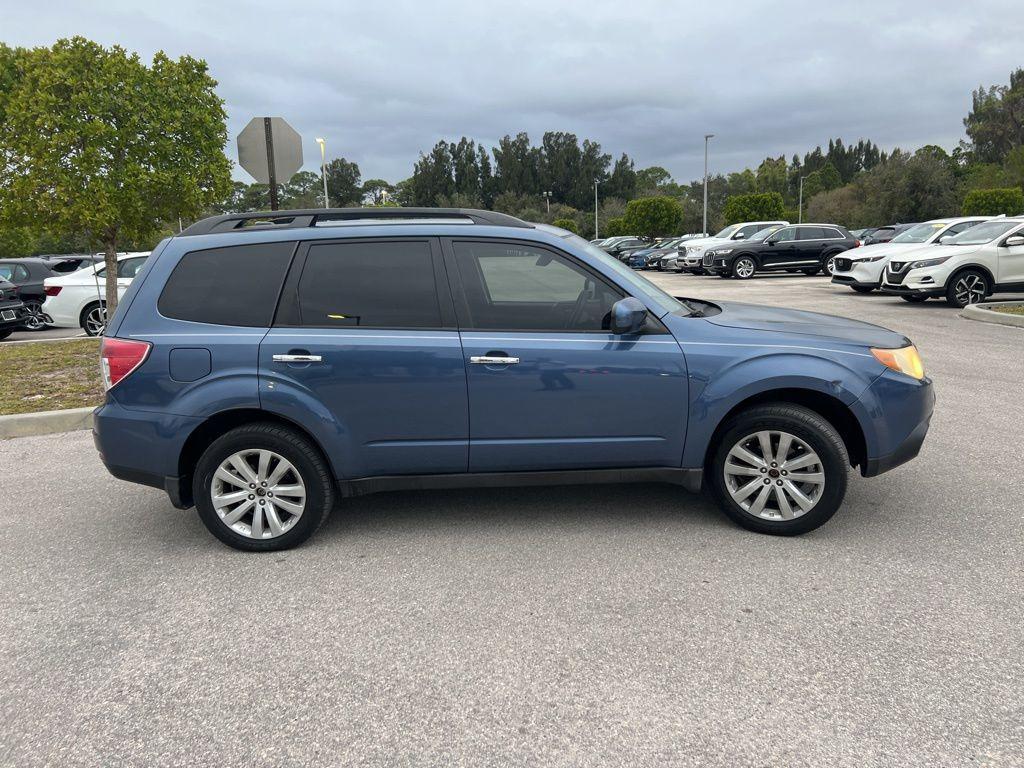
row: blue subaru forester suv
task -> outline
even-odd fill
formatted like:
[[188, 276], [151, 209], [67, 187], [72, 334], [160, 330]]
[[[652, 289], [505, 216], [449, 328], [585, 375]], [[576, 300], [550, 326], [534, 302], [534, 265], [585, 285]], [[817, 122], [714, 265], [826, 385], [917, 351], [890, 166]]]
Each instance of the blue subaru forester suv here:
[[207, 528], [222, 541], [241, 550], [278, 550], [299, 544], [316, 531], [339, 497], [389, 490], [662, 480], [696, 492], [706, 482], [726, 515], [749, 530], [786, 535], [805, 533], [827, 522], [843, 501], [850, 465], [872, 477], [916, 456], [927, 430], [935, 398], [915, 347], [901, 334], [864, 323], [808, 312], [671, 297], [621, 263], [569, 232], [488, 211], [384, 208], [293, 211], [221, 216], [202, 220], [158, 246], [118, 306], [101, 347], [107, 402], [96, 411], [94, 434], [103, 462], [115, 477], [164, 489], [175, 507], [196, 509]]

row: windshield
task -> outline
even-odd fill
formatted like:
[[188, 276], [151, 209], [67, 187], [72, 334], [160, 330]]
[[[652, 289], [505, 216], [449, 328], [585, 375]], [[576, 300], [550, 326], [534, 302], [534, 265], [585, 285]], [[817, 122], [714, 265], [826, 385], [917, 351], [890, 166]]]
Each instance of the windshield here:
[[892, 243], [923, 243], [927, 242], [936, 234], [948, 226], [948, 222], [928, 222], [915, 225], [898, 235], [891, 240]]
[[956, 236], [944, 241], [943, 245], [963, 246], [968, 245], [980, 245], [990, 242], [1020, 226], [1022, 222], [1018, 220], [1014, 221], [1003, 220], [981, 223]]
[[10, 281], [13, 274], [13, 267], [5, 265], [0, 266], [0, 280], [5, 280]]
[[734, 224], [736, 225], [731, 225], [722, 230], [713, 237], [717, 238], [721, 238], [726, 239], [730, 237], [738, 230], [739, 226], [738, 224]]
[[537, 229], [557, 236], [583, 250], [615, 274], [621, 285], [630, 288], [635, 288], [650, 297], [657, 305], [659, 315], [682, 310], [690, 312], [683, 304], [647, 279], [641, 276], [614, 257], [575, 234], [566, 230], [543, 224], [534, 224]]

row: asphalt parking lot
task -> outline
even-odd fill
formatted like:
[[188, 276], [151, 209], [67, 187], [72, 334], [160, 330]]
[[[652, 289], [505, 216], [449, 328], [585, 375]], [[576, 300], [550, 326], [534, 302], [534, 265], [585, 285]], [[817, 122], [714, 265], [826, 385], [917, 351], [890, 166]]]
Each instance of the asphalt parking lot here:
[[385, 494], [347, 501], [308, 545], [283, 554], [245, 555], [218, 544], [192, 513], [175, 511], [159, 491], [121, 483], [105, 475], [86, 432], [0, 442], [0, 765], [441, 765], [1024, 766], [1024, 524], [1019, 487], [1024, 476], [1024, 330], [963, 320], [939, 301], [921, 305], [834, 288], [823, 278], [781, 275], [747, 281], [657, 274], [652, 278], [677, 295], [739, 300], [830, 312], [893, 327], [917, 342], [936, 387], [939, 404], [919, 460], [875, 479], [852, 478], [845, 506], [827, 526], [797, 540], [764, 537], [735, 528], [704, 498], [656, 485]]

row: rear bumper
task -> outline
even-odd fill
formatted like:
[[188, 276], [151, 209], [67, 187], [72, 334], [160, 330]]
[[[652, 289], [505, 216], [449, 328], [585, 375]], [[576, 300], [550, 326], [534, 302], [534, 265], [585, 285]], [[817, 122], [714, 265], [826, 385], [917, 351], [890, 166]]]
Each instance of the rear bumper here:
[[26, 314], [25, 308], [23, 303], [19, 301], [17, 302], [6, 302], [0, 306], [0, 330], [5, 330], [20, 327], [24, 321]]
[[109, 401], [94, 411], [93, 439], [101, 459], [110, 474], [119, 479], [165, 490], [174, 506], [185, 509], [192, 505], [191, 490], [186, 482], [178, 474], [178, 464], [184, 442], [202, 419], [126, 409], [114, 401]]

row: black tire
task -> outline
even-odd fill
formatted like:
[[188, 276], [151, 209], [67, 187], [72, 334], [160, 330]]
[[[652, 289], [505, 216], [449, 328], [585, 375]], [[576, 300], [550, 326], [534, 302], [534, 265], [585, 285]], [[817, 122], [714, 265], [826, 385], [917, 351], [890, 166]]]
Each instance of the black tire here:
[[2, 329], [0, 332], [0, 340], [3, 340], [7, 338], [14, 332], [13, 329]]
[[746, 280], [752, 278], [757, 271], [757, 262], [753, 257], [747, 256], [739, 256], [733, 260], [730, 270], [733, 277], [742, 280]]
[[869, 286], [850, 286], [854, 291], [863, 294], [867, 294], [873, 292], [876, 288]]
[[43, 330], [47, 324], [44, 319], [41, 307], [42, 303], [36, 300], [29, 300], [24, 302], [25, 308], [29, 314], [26, 318], [23, 327], [26, 331], [34, 331]]
[[901, 295], [901, 298], [905, 301], [911, 303], [923, 303], [928, 300], [929, 296], [919, 295], [914, 295]]
[[717, 276], [724, 279], [730, 279], [734, 276], [729, 272], [719, 272], [718, 271]]
[[[330, 470], [319, 451], [306, 439], [294, 431], [276, 424], [258, 422], [232, 429], [211, 443], [200, 457], [193, 474], [193, 495], [200, 518], [209, 531], [224, 543], [236, 549], [248, 551], [280, 551], [299, 545], [311, 537], [325, 521], [334, 504], [335, 490]], [[306, 488], [305, 508], [295, 525], [276, 538], [254, 539], [237, 533], [221, 520], [216, 511], [211, 496], [211, 486], [214, 474], [222, 462], [234, 453], [251, 449], [268, 449], [282, 456], [295, 467]]]
[[[90, 316], [97, 310], [101, 310], [105, 309], [105, 303], [93, 302], [85, 307], [80, 314], [80, 326], [87, 336], [94, 337], [102, 335], [103, 330], [97, 328], [94, 320]], [[105, 328], [105, 321], [102, 326]]]
[[[978, 269], [969, 268], [954, 274], [947, 283], [946, 298], [947, 303], [954, 307], [962, 308], [970, 304], [980, 303], [991, 293], [992, 287], [987, 275]], [[964, 290], [968, 291], [966, 300], [964, 300]]]
[[[799, 535], [814, 530], [827, 522], [838, 510], [846, 493], [849, 459], [845, 444], [833, 425], [816, 412], [798, 405], [778, 403], [752, 407], [731, 417], [718, 438], [706, 468], [713, 495], [724, 513], [738, 525], [752, 531], [774, 535]], [[800, 516], [785, 520], [771, 520], [756, 516], [742, 508], [731, 496], [727, 486], [724, 471], [730, 450], [745, 437], [762, 430], [780, 430], [793, 435], [818, 455], [825, 478], [824, 487], [814, 506]]]
[[813, 276], [819, 273], [819, 268], [813, 268], [809, 269], [805, 269], [801, 270], [805, 275], [809, 276]]

